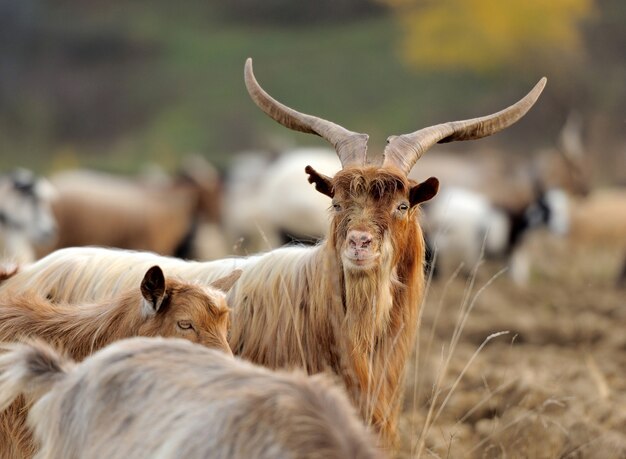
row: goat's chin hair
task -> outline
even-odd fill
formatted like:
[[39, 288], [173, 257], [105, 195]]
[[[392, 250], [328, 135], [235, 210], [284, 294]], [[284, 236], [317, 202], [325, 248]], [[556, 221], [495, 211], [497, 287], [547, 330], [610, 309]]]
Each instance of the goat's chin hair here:
[[365, 277], [372, 277], [377, 278], [381, 268], [380, 264], [378, 261], [370, 264], [366, 266], [360, 266], [349, 263], [347, 263], [342, 260], [341, 264], [343, 268], [344, 275], [347, 277], [359, 279]]
[[[357, 326], [354, 330], [361, 336], [355, 336], [357, 346], [372, 346], [373, 333], [378, 334], [387, 328], [393, 303], [392, 285], [397, 279], [396, 272], [393, 265], [393, 249], [390, 238], [388, 236], [383, 239], [380, 255], [376, 263], [370, 267], [361, 269], [347, 268], [344, 264], [343, 269], [345, 280], [346, 296], [349, 304], [362, 306], [360, 310], [348, 311], [348, 314], [354, 314], [353, 321], [358, 324], [364, 321], [361, 326]], [[372, 336], [362, 336], [361, 332], [368, 329]], [[373, 323], [373, 327], [367, 326], [367, 322]]]

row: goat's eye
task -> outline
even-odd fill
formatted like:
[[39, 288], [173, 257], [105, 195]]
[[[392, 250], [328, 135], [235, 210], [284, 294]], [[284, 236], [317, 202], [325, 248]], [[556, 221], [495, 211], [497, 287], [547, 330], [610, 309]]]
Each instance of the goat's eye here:
[[408, 204], [404, 203], [402, 203], [398, 205], [397, 210], [398, 210], [402, 212], [406, 212], [409, 208]]
[[177, 324], [178, 327], [184, 330], [188, 330], [193, 329], [193, 327], [191, 321], [185, 320], [181, 321], [178, 321]]

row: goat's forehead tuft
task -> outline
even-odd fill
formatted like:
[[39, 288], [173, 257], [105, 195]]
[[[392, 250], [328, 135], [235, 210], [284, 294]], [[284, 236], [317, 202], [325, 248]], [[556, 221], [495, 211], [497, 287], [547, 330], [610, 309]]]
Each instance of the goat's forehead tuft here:
[[391, 169], [371, 167], [355, 168], [342, 170], [336, 174], [333, 180], [333, 184], [335, 191], [345, 195], [362, 195], [366, 194], [377, 199], [387, 196], [391, 196], [399, 193], [404, 194], [408, 192], [409, 184], [406, 177], [399, 173]]
[[198, 282], [185, 282], [177, 280], [172, 280], [169, 289], [174, 300], [183, 300], [186, 304], [190, 305], [194, 303], [202, 310], [208, 309], [211, 314], [218, 315], [228, 311], [225, 294], [220, 290], [213, 287], [202, 284]]

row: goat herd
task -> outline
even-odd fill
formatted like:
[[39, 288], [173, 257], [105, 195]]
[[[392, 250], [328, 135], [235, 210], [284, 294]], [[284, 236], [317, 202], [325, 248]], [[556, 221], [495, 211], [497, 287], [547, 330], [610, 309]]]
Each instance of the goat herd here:
[[[411, 173], [416, 162], [433, 144], [487, 137], [519, 121], [538, 99], [547, 80], [542, 79], [523, 99], [494, 115], [446, 123], [388, 138], [380, 164], [367, 161], [367, 136], [292, 109], [271, 98], [256, 82], [249, 59], [245, 66], [245, 82], [252, 100], [270, 117], [290, 129], [318, 135], [331, 143], [336, 152], [306, 151], [275, 161], [273, 178], [250, 186], [244, 170], [234, 173], [229, 192], [244, 199], [229, 201], [228, 208], [220, 209], [219, 188], [213, 169], [196, 161], [177, 179], [136, 182], [81, 172], [58, 175], [49, 183], [21, 170], [0, 181], [0, 242], [6, 258], [17, 263], [3, 266], [0, 281], [0, 369], [0, 458], [83, 458], [356, 458], [383, 457], [395, 449], [405, 367], [413, 348], [425, 286], [425, 261], [436, 246], [443, 261], [457, 256], [470, 266], [480, 258], [482, 245], [486, 254], [512, 255], [524, 231], [542, 222], [559, 232], [573, 229], [577, 221], [566, 207], [567, 195], [545, 183], [532, 189], [525, 201], [507, 209], [475, 190], [450, 187], [420, 216], [421, 205], [437, 195], [440, 181]], [[206, 235], [222, 216], [226, 235], [247, 241], [246, 251], [280, 244], [284, 235], [317, 239], [315, 246], [289, 245], [259, 255], [190, 262], [207, 254], [206, 245], [219, 235]], [[57, 249], [37, 261], [32, 242], [45, 242], [56, 237]], [[309, 158], [322, 164], [319, 171], [301, 163]], [[456, 165], [443, 160], [442, 173], [451, 173]], [[311, 184], [320, 194], [316, 196], [300, 189]], [[324, 219], [330, 201], [332, 214], [329, 226]]]

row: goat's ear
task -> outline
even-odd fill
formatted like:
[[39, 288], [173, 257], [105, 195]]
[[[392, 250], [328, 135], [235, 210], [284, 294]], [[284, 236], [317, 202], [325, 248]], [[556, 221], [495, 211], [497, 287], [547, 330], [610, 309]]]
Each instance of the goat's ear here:
[[0, 283], [12, 277], [17, 274], [20, 268], [18, 265], [10, 262], [0, 264]]
[[325, 195], [333, 198], [334, 194], [334, 190], [332, 184], [332, 179], [329, 177], [319, 173], [312, 167], [309, 165], [305, 167], [305, 172], [309, 175], [308, 182], [315, 185], [316, 190]]
[[423, 202], [427, 201], [433, 198], [437, 193], [439, 189], [439, 181], [436, 177], [431, 177], [423, 182], [411, 187], [409, 194], [409, 198], [411, 207]]
[[162, 304], [165, 297], [165, 278], [162, 269], [158, 266], [153, 266], [147, 271], [141, 284], [141, 292], [144, 299], [144, 306], [148, 313], [154, 313], [158, 311]]
[[241, 269], [237, 269], [227, 275], [212, 282], [210, 286], [215, 288], [225, 293], [229, 291], [237, 280], [238, 280], [241, 275], [243, 271]]

